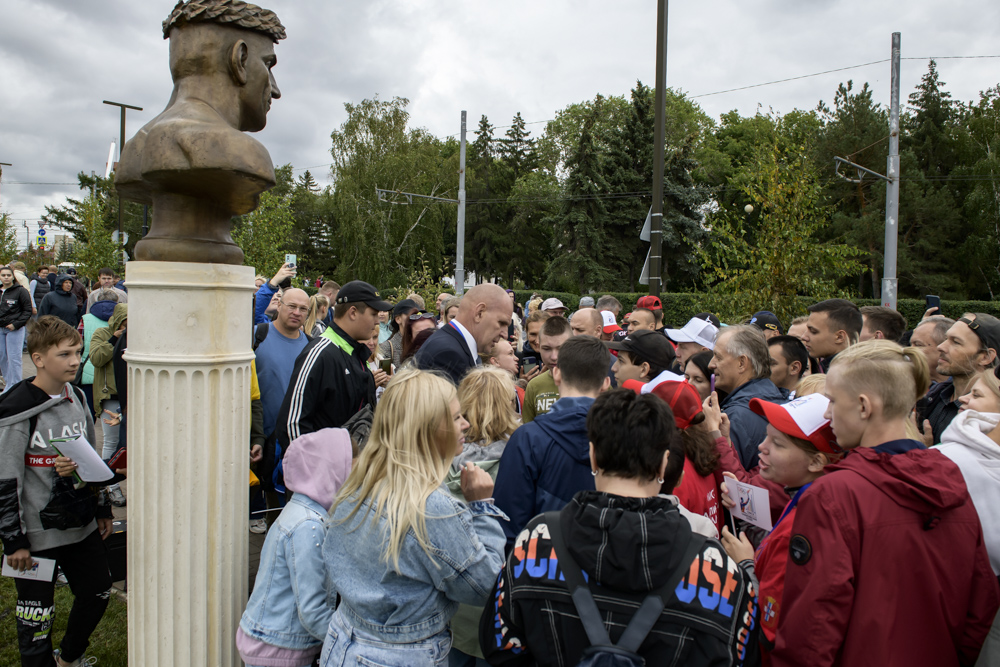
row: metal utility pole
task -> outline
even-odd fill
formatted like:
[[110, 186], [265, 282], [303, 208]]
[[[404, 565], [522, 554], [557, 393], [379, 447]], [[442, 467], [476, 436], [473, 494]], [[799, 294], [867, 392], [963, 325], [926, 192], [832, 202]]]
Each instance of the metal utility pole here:
[[0, 162], [0, 181], [2, 181], [2, 175], [3, 169], [2, 171], [2, 166], [12, 166], [12, 164], [10, 163], [4, 163]]
[[650, 222], [649, 291], [650, 295], [659, 296], [661, 289], [662, 266], [661, 262], [662, 242], [664, 156], [665, 128], [665, 102], [668, 12], [668, 0], [658, 0], [655, 87], [655, 118], [653, 194]]
[[900, 55], [901, 33], [895, 31], [892, 35], [891, 52], [891, 86], [889, 155], [887, 159], [887, 168], [888, 184], [886, 194], [885, 247], [884, 249], [884, 273], [882, 281], [881, 302], [884, 307], [896, 309], [898, 292], [897, 263], [898, 217], [900, 166], [899, 145]]
[[[120, 140], [118, 148], [119, 160], [120, 161], [125, 139], [126, 108], [140, 111], [144, 110], [140, 107], [134, 106], [126, 104], [104, 100], [103, 103], [108, 105], [120, 107]], [[123, 252], [123, 239], [122, 218], [123, 214], [122, 209], [123, 208], [121, 195], [119, 193], [118, 200], [118, 212], [117, 221], [119, 253]], [[124, 261], [124, 254], [122, 258]]]
[[465, 182], [467, 113], [464, 109], [461, 113], [460, 161], [458, 200], [457, 234], [455, 280], [456, 294], [460, 297], [464, 291], [465, 272], [464, 267], [465, 233], [465, 213], [466, 199]]

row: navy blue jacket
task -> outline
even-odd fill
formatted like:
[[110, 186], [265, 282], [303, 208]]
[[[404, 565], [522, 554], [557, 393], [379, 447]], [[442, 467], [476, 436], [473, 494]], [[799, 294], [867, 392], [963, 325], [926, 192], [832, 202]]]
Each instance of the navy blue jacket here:
[[569, 503], [577, 492], [595, 489], [589, 456], [589, 439], [586, 428], [586, 416], [595, 399], [579, 397], [569, 397], [558, 399], [549, 412], [520, 427], [512, 434], [501, 457], [494, 490], [494, 503], [509, 516], [509, 522], [501, 522], [507, 539], [507, 552], [509, 553], [519, 532], [536, 516], [550, 510], [560, 510]]
[[730, 423], [730, 439], [745, 469], [750, 470], [758, 465], [758, 446], [766, 437], [766, 420], [749, 409], [750, 399], [755, 398], [778, 404], [785, 404], [787, 399], [768, 377], [749, 381], [736, 389], [721, 402], [721, 410], [728, 415]]
[[455, 327], [448, 324], [439, 329], [427, 339], [415, 356], [415, 360], [419, 368], [426, 370], [439, 370], [447, 374], [457, 387], [469, 369], [477, 364], [477, 358], [473, 356], [461, 332]]

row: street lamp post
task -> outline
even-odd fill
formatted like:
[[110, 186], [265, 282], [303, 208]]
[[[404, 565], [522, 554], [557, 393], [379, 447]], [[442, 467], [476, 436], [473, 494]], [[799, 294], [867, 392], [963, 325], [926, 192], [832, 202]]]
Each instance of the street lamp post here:
[[[108, 105], [120, 107], [120, 140], [118, 148], [119, 161], [125, 140], [126, 109], [131, 109], [139, 111], [144, 110], [140, 107], [134, 106], [126, 104], [104, 100], [103, 103]], [[123, 213], [122, 199], [120, 193], [118, 196], [118, 214], [117, 218], [118, 238], [119, 252], [124, 251], [122, 220]], [[124, 255], [122, 255], [122, 260], [124, 264]]]
[[3, 169], [2, 171], [2, 166], [12, 166], [12, 164], [10, 163], [4, 163], [0, 162], [0, 181], [2, 181], [2, 175]]

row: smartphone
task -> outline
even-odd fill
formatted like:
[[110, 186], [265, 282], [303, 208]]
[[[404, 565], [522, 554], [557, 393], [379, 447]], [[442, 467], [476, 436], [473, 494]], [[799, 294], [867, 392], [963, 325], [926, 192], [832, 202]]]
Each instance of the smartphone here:
[[937, 310], [939, 315], [941, 313], [940, 306], [940, 297], [935, 295], [926, 295], [925, 299], [926, 301], [926, 306], [925, 311], [933, 308]]
[[522, 365], [526, 366], [529, 365], [537, 365], [537, 361], [536, 357], [532, 356], [527, 356], [522, 358]]
[[296, 268], [297, 257], [295, 254], [285, 254], [285, 263], [291, 268]]
[[108, 466], [113, 471], [120, 469], [127, 469], [127, 447], [124, 447], [119, 449], [109, 461]]
[[392, 359], [382, 359], [380, 363], [381, 370], [387, 374], [387, 375], [391, 375], [391, 371]]
[[538, 366], [535, 362], [530, 364], [524, 364], [522, 368], [525, 375], [529, 375], [534, 372]]
[[715, 391], [715, 375], [713, 372], [710, 377], [710, 393]]

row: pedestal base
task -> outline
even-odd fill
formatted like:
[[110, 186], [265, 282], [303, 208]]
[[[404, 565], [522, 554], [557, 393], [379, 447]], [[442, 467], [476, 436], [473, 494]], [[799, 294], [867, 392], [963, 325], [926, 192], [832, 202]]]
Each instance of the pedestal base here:
[[128, 346], [125, 358], [129, 364], [127, 424], [129, 448], [129, 528], [128, 543], [129, 601], [129, 666], [134, 667], [238, 667], [241, 663], [235, 648], [235, 632], [247, 598], [247, 549], [251, 331], [254, 270], [250, 267], [215, 264], [133, 261], [126, 266], [126, 285], [129, 291]]

